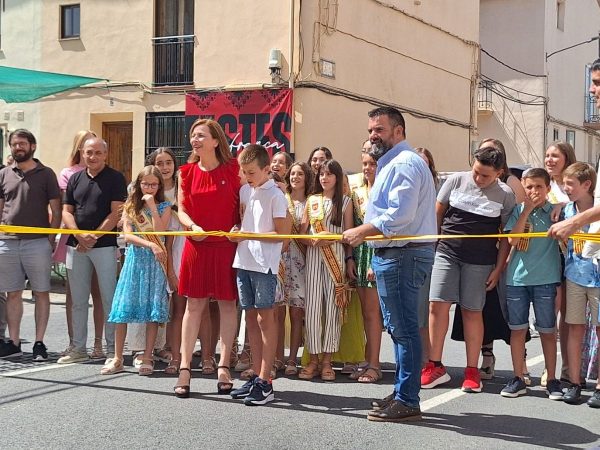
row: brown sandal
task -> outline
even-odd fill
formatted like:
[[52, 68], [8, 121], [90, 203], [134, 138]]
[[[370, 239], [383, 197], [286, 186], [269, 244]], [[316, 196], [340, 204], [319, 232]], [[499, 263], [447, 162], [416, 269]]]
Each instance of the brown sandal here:
[[179, 373], [180, 360], [172, 359], [171, 359], [169, 363], [165, 369], [164, 372], [169, 375], [175, 375]]
[[249, 380], [256, 374], [252, 368], [248, 368], [250, 369], [247, 369], [242, 372], [241, 373], [239, 377], [240, 380]]
[[202, 361], [202, 374], [205, 375], [212, 375], [216, 372], [217, 368], [217, 364], [214, 358], [210, 358]]
[[227, 366], [218, 366], [217, 371], [226, 371], [228, 381], [217, 381], [217, 395], [225, 395], [230, 394], [233, 388], [233, 382], [231, 378], [230, 372], [230, 368]]
[[313, 362], [311, 361], [307, 366], [300, 370], [298, 377], [300, 379], [307, 380], [311, 380], [316, 376], [318, 371], [319, 371], [318, 363], [317, 362]]
[[287, 376], [293, 376], [298, 374], [298, 368], [295, 360], [291, 359], [289, 359], [286, 363], [285, 368], [285, 372], [283, 373]]
[[374, 383], [382, 379], [382, 373], [380, 368], [373, 367], [369, 366], [362, 372], [360, 376], [357, 380], [360, 383]]
[[330, 362], [323, 362], [322, 365], [321, 375], [321, 379], [324, 381], [335, 381], [336, 375]]
[[188, 383], [184, 385], [179, 383], [179, 378], [177, 384], [174, 388], [174, 392], [177, 398], [189, 398], [190, 394], [190, 385], [192, 374], [189, 368], [180, 368], [180, 377], [183, 372], [187, 371], [189, 375]]

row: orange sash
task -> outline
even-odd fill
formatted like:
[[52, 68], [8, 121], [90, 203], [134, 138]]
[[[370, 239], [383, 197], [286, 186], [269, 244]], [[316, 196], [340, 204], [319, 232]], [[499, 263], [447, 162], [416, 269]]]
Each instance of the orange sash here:
[[[144, 209], [136, 216], [138, 217], [133, 217], [133, 222], [135, 226], [139, 231], [144, 232], [150, 232], [154, 231], [152, 223], [152, 219]], [[144, 234], [139, 236], [146, 240], [159, 246], [166, 254], [166, 248], [160, 236], [151, 234]], [[160, 262], [162, 269], [167, 277], [167, 265], [166, 260], [164, 262]]]
[[[291, 234], [300, 234], [300, 224], [296, 217], [295, 208], [293, 201], [289, 193], [286, 193], [286, 198], [288, 202], [288, 211], [292, 219], [292, 225]], [[297, 239], [292, 239], [291, 245], [295, 245], [299, 250], [306, 259], [306, 246]]]
[[[519, 251], [525, 252], [528, 250], [530, 238], [520, 238], [516, 248]], [[532, 229], [532, 226], [530, 222], [526, 222], [525, 226], [524, 227], [523, 233], [530, 233]]]
[[[331, 245], [320, 247], [321, 252], [326, 266], [331, 277], [334, 282], [335, 290], [335, 301], [340, 311], [343, 320], [345, 319], [346, 313], [350, 300], [351, 288], [345, 278], [345, 273], [343, 269], [343, 265], [337, 258]], [[323, 225], [324, 211], [323, 198], [321, 194], [310, 196], [308, 200], [308, 206], [310, 222], [317, 233], [327, 231]]]

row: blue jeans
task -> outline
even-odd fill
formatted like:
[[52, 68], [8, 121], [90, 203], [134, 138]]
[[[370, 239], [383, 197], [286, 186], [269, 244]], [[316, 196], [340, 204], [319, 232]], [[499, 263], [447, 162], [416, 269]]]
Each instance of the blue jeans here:
[[419, 306], [419, 291], [431, 273], [434, 257], [433, 245], [429, 246], [403, 247], [377, 249], [372, 260], [372, 267], [375, 273], [381, 308], [385, 327], [393, 342], [396, 362], [395, 383], [395, 399], [411, 407], [419, 407], [420, 380], [422, 351], [419, 330], [418, 314]]
[[508, 325], [511, 330], [526, 330], [529, 326], [529, 319], [530, 305], [533, 304], [535, 319], [535, 328], [540, 333], [554, 333], [556, 330], [556, 323], [557, 315], [555, 309], [555, 303], [557, 284], [553, 284], [525, 286], [507, 286], [506, 296], [508, 317]]
[[277, 275], [273, 274], [271, 270], [267, 273], [253, 271], [237, 268], [237, 285], [241, 309], [264, 309], [273, 308], [275, 301], [275, 294], [277, 283]]

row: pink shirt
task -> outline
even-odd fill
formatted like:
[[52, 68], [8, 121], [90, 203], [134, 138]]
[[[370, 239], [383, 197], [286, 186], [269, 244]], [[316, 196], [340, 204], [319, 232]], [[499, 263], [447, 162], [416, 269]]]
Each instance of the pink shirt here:
[[85, 165], [76, 165], [62, 169], [59, 175], [58, 180], [59, 188], [66, 191], [68, 182], [71, 176], [85, 169]]

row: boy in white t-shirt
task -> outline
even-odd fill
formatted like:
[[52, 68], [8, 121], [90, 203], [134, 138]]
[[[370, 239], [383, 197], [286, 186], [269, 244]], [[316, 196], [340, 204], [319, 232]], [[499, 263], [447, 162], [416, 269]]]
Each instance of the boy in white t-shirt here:
[[[246, 405], [263, 405], [274, 400], [273, 389], [270, 374], [274, 362], [277, 343], [277, 327], [274, 307], [278, 271], [283, 241], [267, 238], [250, 239], [246, 238], [229, 238], [235, 242], [239, 242], [233, 265], [237, 270], [237, 282], [240, 304], [245, 311], [249, 342], [258, 375], [254, 376], [240, 388], [231, 391], [232, 398], [243, 398]], [[240, 194], [240, 202], [245, 205], [241, 228], [234, 227], [233, 231], [240, 231], [244, 233], [276, 234], [289, 234], [291, 230], [291, 222], [288, 216], [287, 202], [283, 193], [269, 176], [270, 165], [269, 156], [265, 148], [260, 145], [253, 144], [246, 147], [240, 159], [241, 168], [251, 189], [241, 189]]]

